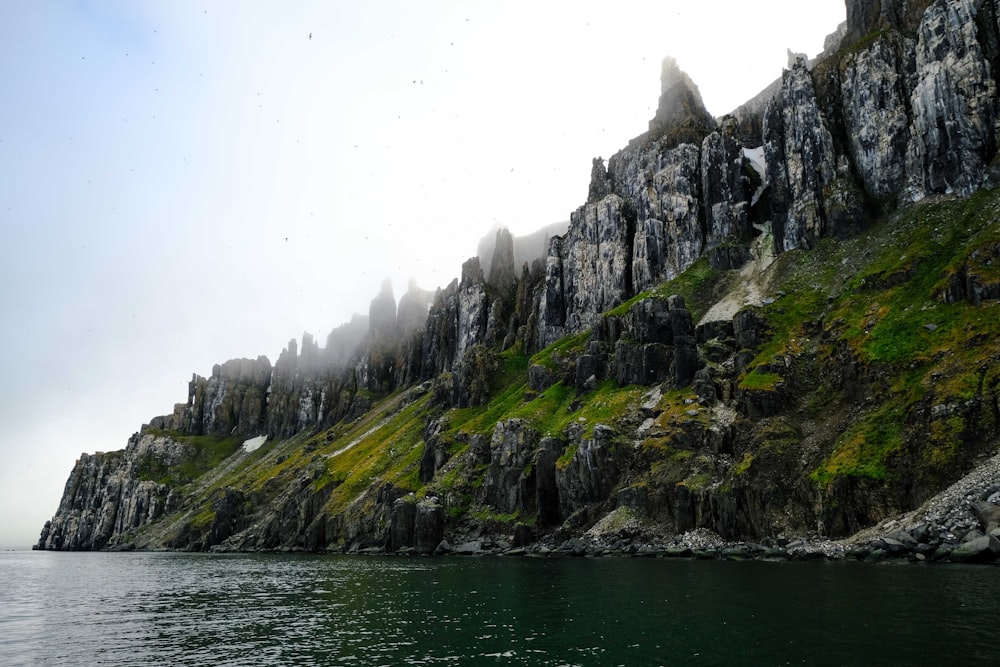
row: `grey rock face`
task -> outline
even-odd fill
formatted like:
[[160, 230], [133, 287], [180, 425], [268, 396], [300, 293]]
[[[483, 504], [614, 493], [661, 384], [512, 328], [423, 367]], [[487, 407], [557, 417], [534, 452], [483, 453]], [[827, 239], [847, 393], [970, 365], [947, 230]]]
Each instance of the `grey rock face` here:
[[443, 538], [445, 519], [444, 508], [438, 503], [436, 498], [426, 498], [418, 502], [414, 519], [414, 548], [417, 553], [427, 554], [434, 553]]
[[[678, 387], [688, 385], [700, 366], [692, 317], [681, 297], [673, 296], [666, 300], [654, 297], [637, 301], [624, 316], [605, 316], [595, 328], [595, 341], [588, 346], [588, 354], [581, 356], [600, 368], [606, 354], [605, 349], [613, 349], [613, 354], [608, 362], [608, 373], [620, 385], [638, 384], [650, 386], [670, 379]], [[582, 380], [578, 362], [577, 382]]]
[[630, 295], [631, 242], [629, 225], [623, 215], [623, 199], [616, 195], [610, 195], [599, 202], [582, 207], [572, 215], [569, 231], [564, 239], [553, 238], [546, 267], [545, 287], [539, 305], [537, 338], [541, 346], [547, 345], [568, 332], [580, 331], [593, 326], [600, 313], [621, 303]]
[[737, 349], [754, 349], [763, 341], [768, 328], [767, 320], [757, 308], [746, 308], [736, 313], [733, 319], [733, 334]]
[[[214, 367], [211, 377], [207, 379], [195, 376], [189, 384], [188, 408], [184, 430], [195, 434], [226, 433], [235, 432], [254, 436], [263, 430], [265, 418], [267, 390], [271, 380], [271, 366], [266, 357], [260, 356], [256, 360], [244, 359], [231, 360]], [[297, 347], [289, 347], [297, 352]]]
[[848, 31], [849, 38], [858, 39], [878, 29], [880, 22], [882, 0], [847, 0], [846, 4]]
[[640, 212], [632, 250], [633, 258], [632, 282], [636, 291], [647, 289], [665, 280], [671, 279], [693, 264], [701, 254], [705, 241], [700, 222], [700, 178], [698, 146], [682, 144], [658, 156], [658, 168], [649, 180], [647, 186], [637, 199], [636, 210]]
[[595, 389], [599, 381], [603, 379], [604, 375], [603, 354], [584, 354], [577, 357], [575, 372], [575, 387], [578, 394]]
[[566, 332], [566, 305], [563, 260], [564, 237], [556, 236], [551, 239], [545, 265], [545, 275], [538, 308], [537, 321], [536, 343], [539, 348], [543, 348], [561, 338]]
[[478, 343], [483, 342], [486, 336], [488, 319], [488, 304], [483, 275], [477, 258], [473, 258], [463, 263], [462, 278], [458, 292], [458, 317], [457, 340], [455, 355], [455, 361], [461, 359], [470, 348]]
[[714, 127], [714, 120], [705, 108], [697, 87], [686, 73], [681, 70], [674, 59], [668, 56], [663, 59], [661, 66], [661, 92], [656, 113], [649, 123], [650, 133], [665, 133], [671, 135], [671, 140], [676, 143], [687, 142], [699, 142], [706, 131]]
[[169, 486], [144, 478], [159, 467], [177, 464], [191, 454], [187, 446], [167, 436], [144, 433], [133, 435], [124, 451], [81, 455], [69, 477], [57, 512], [44, 528], [38, 544], [38, 549], [55, 550], [93, 550], [115, 545], [115, 540], [128, 530], [146, 525], [173, 510], [176, 499]]
[[662, 344], [639, 344], [624, 340], [619, 340], [614, 347], [613, 376], [617, 383], [623, 386], [631, 384], [637, 384], [651, 386], [666, 379], [672, 370], [670, 349]]
[[558, 492], [560, 512], [566, 517], [590, 504], [607, 500], [611, 492], [617, 484], [624, 462], [624, 454], [614, 440], [615, 432], [607, 426], [597, 425], [591, 438], [579, 438], [575, 451], [567, 464], [563, 467], [556, 467], [555, 479]]
[[577, 331], [591, 327], [600, 313], [617, 305], [629, 297], [628, 275], [631, 258], [631, 251], [627, 220], [623, 216], [623, 200], [615, 195], [610, 195], [603, 200], [578, 210], [571, 219], [571, 226], [567, 237], [568, 249], [564, 267], [565, 288], [567, 293], [567, 325], [570, 330]]
[[375, 339], [390, 337], [396, 334], [396, 321], [397, 305], [393, 294], [392, 281], [387, 279], [382, 284], [380, 293], [372, 301], [369, 308], [369, 335]]
[[392, 506], [390, 517], [388, 549], [394, 551], [404, 548], [411, 548], [414, 544], [414, 530], [417, 511], [416, 498], [412, 496], [396, 499]]
[[454, 279], [445, 290], [438, 290], [429, 312], [420, 343], [421, 377], [431, 378], [451, 368], [456, 356], [457, 341], [458, 305], [458, 295], [459, 283]]
[[937, 0], [927, 10], [920, 24], [916, 49], [916, 81], [911, 96], [912, 122], [906, 162], [910, 177], [909, 197], [916, 200], [928, 193], [971, 193], [979, 184], [988, 161], [995, 150], [996, 86], [991, 66], [978, 39], [977, 7], [980, 3], [973, 0]]
[[799, 60], [784, 74], [781, 92], [770, 104], [765, 119], [765, 154], [772, 191], [773, 227], [777, 251], [812, 247], [826, 232], [823, 190], [836, 177], [836, 161], [832, 138], [818, 105], [812, 79], [804, 61]]
[[632, 273], [631, 278], [633, 289], [639, 291], [675, 276], [696, 261], [704, 245], [704, 236], [701, 226], [701, 174], [699, 165], [700, 153], [698, 145], [687, 143], [678, 145], [662, 138], [635, 142], [609, 159], [609, 173], [614, 191], [624, 199], [624, 219], [634, 237], [631, 244]]
[[432, 293], [418, 287], [415, 281], [411, 279], [406, 293], [400, 298], [397, 308], [396, 322], [399, 332], [405, 335], [423, 328], [427, 320], [428, 310], [432, 300]]
[[445, 424], [443, 420], [437, 419], [429, 422], [424, 433], [424, 449], [420, 461], [420, 480], [424, 483], [430, 483], [439, 469], [446, 463], [450, 456], [447, 443], [442, 441], [440, 433]]
[[677, 387], [689, 385], [696, 371], [700, 368], [695, 337], [695, 331], [692, 318], [682, 297], [674, 295], [669, 298], [669, 307], [671, 328], [674, 347], [674, 382]]
[[892, 198], [899, 194], [905, 183], [905, 158], [910, 135], [909, 92], [912, 88], [911, 80], [915, 66], [915, 42], [897, 33], [886, 33], [871, 44], [867, 49], [851, 52], [843, 59], [841, 85], [845, 126], [852, 161], [867, 193], [877, 199]]
[[501, 512], [508, 513], [523, 509], [533, 508], [535, 491], [534, 470], [528, 466], [534, 458], [539, 441], [539, 434], [524, 420], [516, 419], [497, 423], [490, 444], [490, 461], [483, 484], [483, 491], [487, 503]]
[[611, 193], [611, 185], [609, 180], [608, 173], [602, 158], [593, 158], [592, 167], [587, 203], [596, 203]]
[[507, 229], [501, 228], [497, 233], [492, 259], [490, 265], [488, 282], [502, 298], [509, 299], [516, 288], [517, 276], [514, 257], [514, 239]]
[[562, 453], [566, 443], [558, 438], [547, 437], [542, 439], [536, 456], [535, 471], [535, 500], [539, 524], [543, 526], [554, 524], [560, 520], [559, 503], [559, 493], [556, 478], [557, 462]]
[[845, 43], [853, 42], [880, 30], [894, 29], [906, 34], [912, 34], [917, 28], [926, 8], [935, 0], [846, 0], [847, 18], [847, 33], [845, 37]]
[[721, 129], [708, 135], [701, 145], [701, 192], [706, 221], [705, 251], [709, 250], [731, 241], [747, 243], [751, 233], [748, 220], [748, 214], [753, 193], [744, 161], [743, 148], [737, 137], [738, 125], [736, 119], [731, 117], [724, 120]]
[[469, 349], [463, 357], [454, 366], [452, 374], [452, 392], [451, 405], [458, 407], [467, 407], [481, 405], [488, 400], [490, 393], [490, 381], [498, 369], [500, 364], [498, 356], [486, 345], [478, 344]]
[[528, 385], [531, 390], [540, 393], [552, 386], [557, 380], [554, 373], [544, 366], [536, 364], [532, 364], [528, 369]]
[[[422, 334], [415, 346], [411, 365], [420, 369], [419, 375], [420, 379], [431, 379], [442, 373], [451, 371], [463, 359], [470, 349], [488, 342], [491, 305], [479, 260], [474, 257], [464, 263], [461, 282], [455, 280], [444, 290], [439, 290], [429, 311]], [[494, 332], [500, 325], [494, 322]], [[494, 338], [499, 338], [498, 334], [494, 333]]]

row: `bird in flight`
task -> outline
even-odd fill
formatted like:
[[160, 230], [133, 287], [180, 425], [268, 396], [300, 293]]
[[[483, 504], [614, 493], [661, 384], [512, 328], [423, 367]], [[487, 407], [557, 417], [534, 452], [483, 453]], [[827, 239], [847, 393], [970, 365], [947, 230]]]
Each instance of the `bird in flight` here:
[[308, 36], [308, 37], [311, 41], [313, 34], [310, 32]]

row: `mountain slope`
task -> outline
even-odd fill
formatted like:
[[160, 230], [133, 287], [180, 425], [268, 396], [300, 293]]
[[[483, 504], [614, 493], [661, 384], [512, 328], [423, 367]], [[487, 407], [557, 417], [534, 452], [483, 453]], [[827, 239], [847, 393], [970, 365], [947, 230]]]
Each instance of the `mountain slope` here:
[[[1000, 417], [997, 301], [1000, 297], [1000, 191], [990, 189], [996, 150], [998, 23], [993, 1], [937, 0], [916, 11], [907, 3], [849, 2], [843, 40], [815, 64], [795, 57], [767, 104], [717, 121], [706, 114], [693, 83], [666, 59], [660, 107], [648, 130], [607, 162], [595, 161], [587, 202], [572, 214], [567, 234], [552, 238], [546, 257], [516, 269], [512, 236], [498, 232], [488, 272], [476, 257], [464, 264], [461, 278], [434, 295], [423, 326], [412, 316], [429, 297], [414, 291], [396, 304], [390, 290], [372, 301], [367, 334], [353, 354], [303, 338], [301, 354], [293, 340], [272, 368], [267, 359], [231, 361], [192, 381], [188, 401], [135, 434], [124, 452], [82, 457], [70, 477], [59, 511], [40, 536], [40, 548], [392, 549], [430, 552], [459, 544], [535, 545], [627, 549], [706, 529], [728, 540], [784, 541], [793, 536], [843, 537], [920, 505], [996, 452]], [[924, 523], [923, 542], [944, 555], [969, 534]], [[979, 521], [990, 551], [990, 520]]]

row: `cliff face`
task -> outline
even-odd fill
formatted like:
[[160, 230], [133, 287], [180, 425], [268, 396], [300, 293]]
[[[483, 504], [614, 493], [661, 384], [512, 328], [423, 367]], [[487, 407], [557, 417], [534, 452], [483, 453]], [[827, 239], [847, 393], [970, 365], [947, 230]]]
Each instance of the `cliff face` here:
[[[389, 285], [373, 300], [369, 315], [333, 331], [322, 349], [307, 335], [290, 342], [273, 367], [267, 358], [229, 361], [190, 382], [188, 400], [132, 437], [124, 452], [80, 457], [59, 509], [38, 543], [42, 549], [87, 549], [114, 546], [257, 549], [383, 548], [431, 551], [448, 538], [506, 534], [522, 545], [545, 536], [579, 537], [617, 515], [672, 534], [707, 527], [730, 539], [822, 532], [843, 535], [920, 504], [996, 445], [998, 352], [990, 342], [1000, 281], [996, 225], [975, 208], [995, 205], [989, 197], [938, 209], [923, 202], [971, 194], [996, 183], [1000, 26], [994, 0], [847, 0], [847, 20], [816, 62], [794, 55], [778, 82], [729, 117], [711, 118], [693, 82], [668, 57], [663, 64], [659, 105], [647, 131], [605, 162], [594, 159], [586, 200], [541, 257], [527, 256], [505, 229], [463, 266], [461, 277], [432, 295], [412, 285], [397, 303]], [[238, 446], [259, 436], [269, 443], [258, 450]]]
[[191, 455], [185, 445], [170, 438], [147, 433], [134, 435], [123, 452], [83, 454], [76, 464], [66, 485], [60, 506], [53, 520], [46, 523], [39, 541], [40, 548], [59, 550], [91, 550], [103, 548], [133, 531], [152, 522], [176, 508], [178, 497], [170, 485], [147, 479], [147, 468], [152, 465], [175, 466]]

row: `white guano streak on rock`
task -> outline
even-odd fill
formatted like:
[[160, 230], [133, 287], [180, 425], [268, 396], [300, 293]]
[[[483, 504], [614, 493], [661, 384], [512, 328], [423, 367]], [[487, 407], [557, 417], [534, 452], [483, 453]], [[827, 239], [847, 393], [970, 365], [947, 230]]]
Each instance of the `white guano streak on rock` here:
[[343, 447], [328, 455], [327, 458], [333, 458], [348, 451], [357, 445], [362, 441], [382, 428], [390, 421], [391, 417], [387, 417], [379, 422], [361, 435]]

